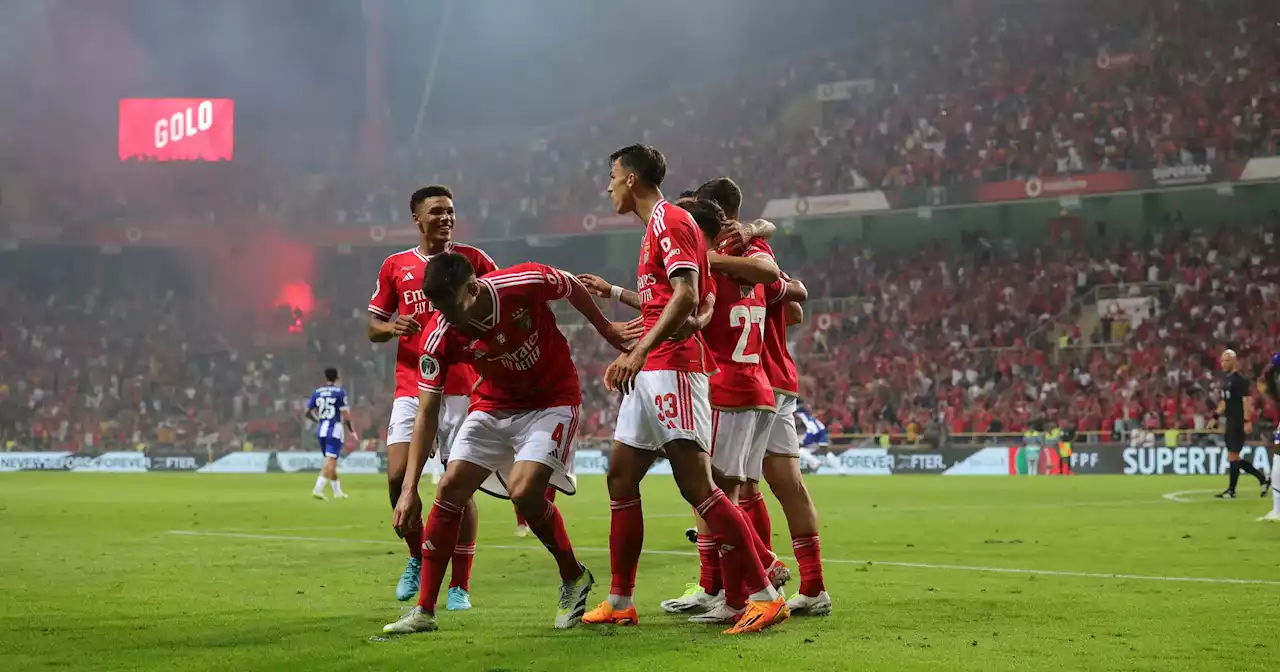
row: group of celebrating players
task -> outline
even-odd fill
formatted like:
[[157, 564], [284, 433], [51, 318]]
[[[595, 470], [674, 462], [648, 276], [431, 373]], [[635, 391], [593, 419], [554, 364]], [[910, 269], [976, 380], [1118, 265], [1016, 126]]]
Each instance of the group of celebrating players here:
[[[739, 223], [740, 190], [729, 178], [714, 179], [670, 204], [659, 191], [666, 173], [665, 157], [651, 146], [631, 145], [612, 154], [608, 192], [615, 211], [646, 221], [634, 292], [590, 275], [577, 276], [542, 264], [524, 263], [500, 270], [484, 251], [452, 241], [455, 213], [450, 190], [435, 185], [414, 192], [409, 206], [421, 234], [420, 245], [385, 259], [369, 307], [368, 337], [375, 342], [398, 339], [396, 393], [388, 435], [388, 482], [395, 531], [407, 542], [411, 557], [397, 587], [398, 600], [419, 599], [415, 608], [383, 632], [401, 634], [433, 631], [444, 573], [452, 565], [447, 608], [470, 609], [469, 579], [476, 548], [476, 490], [512, 500], [526, 527], [550, 550], [562, 581], [554, 627], [560, 629], [586, 624], [634, 625], [639, 621], [632, 595], [645, 532], [639, 483], [659, 456], [667, 458], [679, 490], [696, 512], [701, 577], [680, 597], [662, 602], [664, 611], [691, 614], [690, 622], [729, 624], [726, 635], [762, 631], [796, 614], [827, 615], [832, 605], [823, 583], [816, 510], [801, 477], [794, 415], [799, 381], [786, 345], [786, 328], [801, 318], [805, 286], [781, 273], [766, 239], [774, 230], [769, 222]], [[604, 373], [605, 388], [622, 393], [607, 479], [611, 502], [610, 551], [611, 583], [607, 599], [588, 612], [593, 575], [576, 557], [553, 493], [574, 494], [573, 455], [581, 402], [578, 374], [548, 302], [564, 299], [620, 354]], [[802, 584], [789, 601], [779, 590], [792, 574], [771, 550], [771, 523], [758, 484], [763, 477], [784, 509]], [[447, 465], [424, 523], [418, 485], [426, 461], [438, 450]], [[640, 319], [613, 323], [601, 312], [593, 297], [613, 299], [640, 311]]]

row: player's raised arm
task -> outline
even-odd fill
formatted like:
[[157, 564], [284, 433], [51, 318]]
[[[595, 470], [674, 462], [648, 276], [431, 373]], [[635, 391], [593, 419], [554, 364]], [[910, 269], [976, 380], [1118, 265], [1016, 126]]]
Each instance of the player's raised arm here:
[[767, 240], [771, 238], [776, 231], [776, 225], [764, 219], [757, 219], [750, 223], [733, 221], [716, 237], [713, 248], [729, 254], [736, 254], [749, 246], [752, 240], [758, 239]]
[[632, 290], [628, 290], [608, 282], [597, 276], [590, 274], [578, 274], [577, 278], [591, 295], [614, 300], [637, 310], [641, 309], [639, 294]]
[[780, 272], [776, 264], [769, 258], [763, 256], [747, 257], [741, 257], [709, 252], [708, 257], [709, 268], [713, 272], [720, 273], [745, 283], [767, 285], [778, 280], [780, 276]]
[[746, 249], [753, 239], [769, 239], [776, 233], [776, 226], [767, 220], [757, 219], [749, 223], [740, 222], [740, 212], [742, 201], [742, 193], [740, 187], [731, 179], [727, 177], [713, 178], [694, 191], [694, 197], [701, 200], [709, 200], [720, 206], [726, 217], [731, 223], [720, 231], [715, 237], [713, 249], [729, 254], [737, 254], [742, 250]]

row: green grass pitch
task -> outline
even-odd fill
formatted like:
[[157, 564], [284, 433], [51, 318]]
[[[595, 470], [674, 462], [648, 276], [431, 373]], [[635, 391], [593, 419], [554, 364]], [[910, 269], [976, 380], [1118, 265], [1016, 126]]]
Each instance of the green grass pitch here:
[[[810, 478], [822, 517], [822, 548], [835, 611], [829, 619], [794, 619], [763, 635], [731, 638], [662, 613], [657, 604], [697, 577], [696, 554], [682, 533], [691, 521], [669, 478], [653, 477], [645, 485], [646, 541], [636, 590], [642, 623], [626, 629], [551, 630], [558, 585], [553, 563], [534, 539], [516, 539], [510, 504], [481, 496], [481, 530], [472, 586], [474, 609], [466, 613], [439, 612], [440, 632], [385, 640], [379, 629], [402, 613], [392, 594], [406, 551], [391, 531], [383, 477], [346, 477], [351, 500], [320, 502], [308, 498], [314, 475], [265, 475], [15, 473], [0, 476], [0, 670], [303, 670], [555, 670], [1025, 670], [1280, 670], [1280, 525], [1253, 522], [1270, 500], [1214, 501], [1208, 491], [1223, 487], [1222, 477]], [[559, 501], [581, 558], [599, 579], [593, 602], [608, 591], [608, 502], [602, 477], [585, 477], [578, 496]], [[785, 520], [771, 498], [776, 547], [789, 556]]]

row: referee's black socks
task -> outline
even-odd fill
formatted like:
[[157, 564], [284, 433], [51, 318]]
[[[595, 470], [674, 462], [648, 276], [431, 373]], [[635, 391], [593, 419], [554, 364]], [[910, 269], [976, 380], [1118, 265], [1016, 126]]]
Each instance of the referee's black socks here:
[[1251, 462], [1241, 459], [1229, 462], [1229, 491], [1235, 492], [1239, 476], [1242, 470], [1250, 474], [1256, 478], [1259, 483], [1265, 483], [1266, 479], [1264, 475], [1255, 468]]

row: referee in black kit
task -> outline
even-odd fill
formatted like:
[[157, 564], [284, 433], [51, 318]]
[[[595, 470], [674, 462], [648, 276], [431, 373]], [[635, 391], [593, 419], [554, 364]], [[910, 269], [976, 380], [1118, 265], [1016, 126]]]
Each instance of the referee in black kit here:
[[1226, 374], [1223, 385], [1223, 399], [1219, 404], [1218, 411], [1224, 418], [1224, 439], [1228, 453], [1229, 467], [1229, 484], [1228, 489], [1216, 496], [1221, 499], [1234, 499], [1236, 495], [1236, 487], [1241, 469], [1257, 478], [1261, 487], [1261, 496], [1265, 496], [1270, 490], [1270, 481], [1249, 462], [1241, 459], [1241, 452], [1248, 432], [1251, 428], [1245, 418], [1252, 415], [1252, 401], [1249, 381], [1239, 371], [1238, 357], [1234, 350], [1226, 349], [1220, 357], [1221, 368]]

